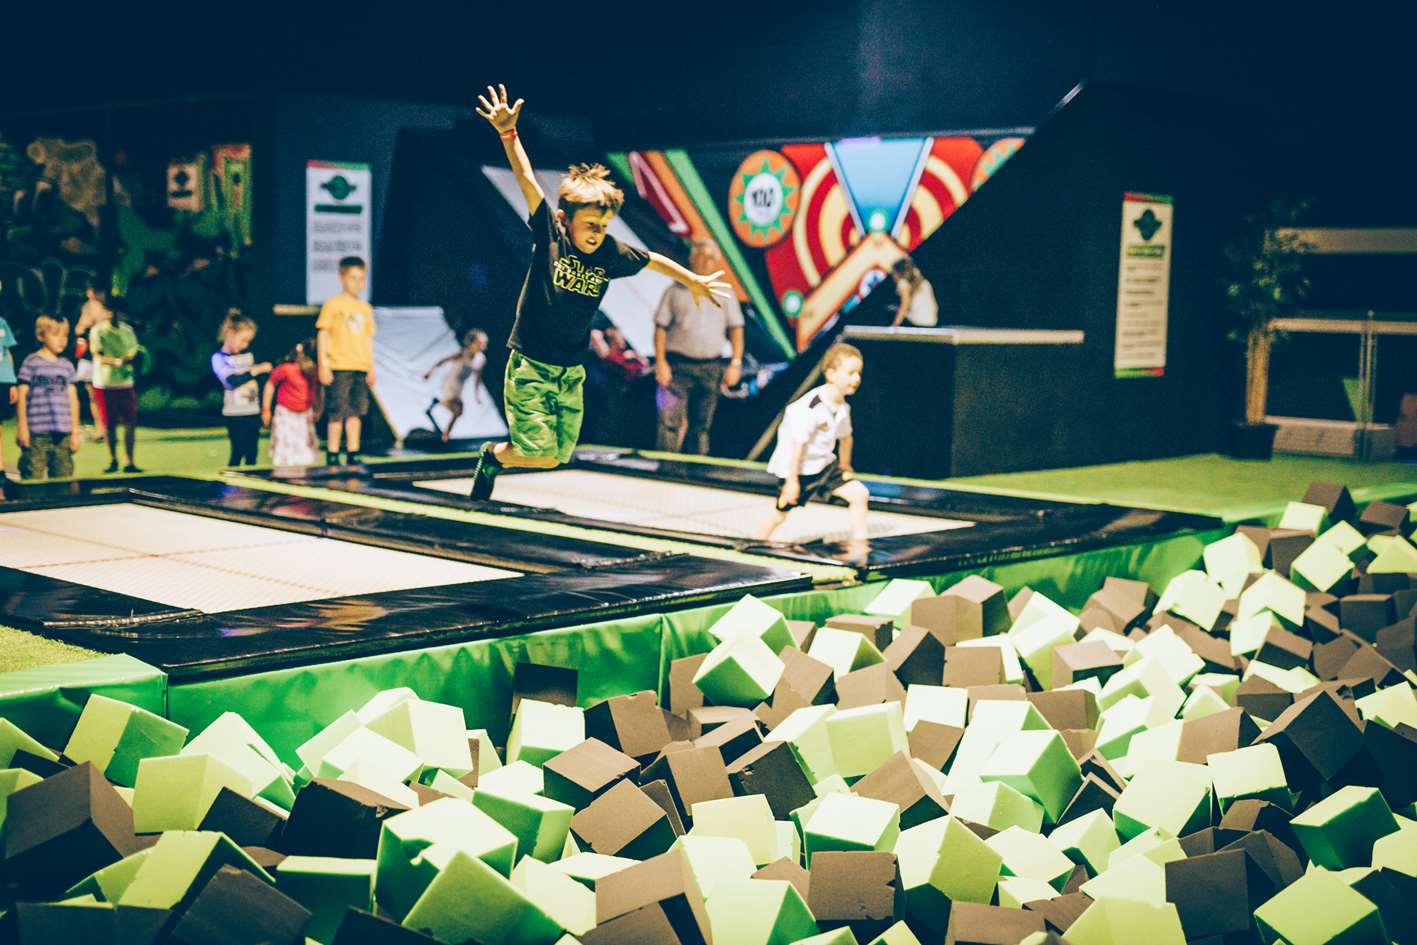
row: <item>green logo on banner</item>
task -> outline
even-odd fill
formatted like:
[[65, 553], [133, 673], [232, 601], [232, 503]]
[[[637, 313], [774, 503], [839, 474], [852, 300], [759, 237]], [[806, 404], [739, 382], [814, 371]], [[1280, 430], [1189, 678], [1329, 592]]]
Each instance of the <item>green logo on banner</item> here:
[[337, 174], [320, 186], [325, 190], [336, 200], [342, 201], [348, 198], [357, 188], [342, 175]]
[[1161, 227], [1162, 223], [1158, 220], [1152, 210], [1148, 208], [1133, 223], [1144, 240], [1149, 242]]

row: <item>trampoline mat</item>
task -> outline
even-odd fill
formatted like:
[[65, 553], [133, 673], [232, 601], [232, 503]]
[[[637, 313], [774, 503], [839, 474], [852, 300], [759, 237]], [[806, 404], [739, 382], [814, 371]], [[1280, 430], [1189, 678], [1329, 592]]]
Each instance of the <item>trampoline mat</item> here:
[[347, 596], [516, 577], [518, 572], [135, 505], [134, 503], [0, 513], [0, 565], [182, 608], [218, 612]]
[[[496, 501], [552, 509], [567, 515], [622, 524], [739, 539], [754, 539], [773, 514], [773, 501], [765, 495], [586, 470], [568, 469], [534, 473], [505, 475], [496, 481]], [[849, 511], [843, 506], [814, 502], [792, 512], [773, 536], [774, 541], [793, 544], [847, 540], [850, 532]], [[970, 526], [973, 522], [872, 510], [868, 517], [869, 535], [874, 538], [950, 530]], [[471, 478], [423, 480], [414, 485], [431, 490], [468, 495]]]

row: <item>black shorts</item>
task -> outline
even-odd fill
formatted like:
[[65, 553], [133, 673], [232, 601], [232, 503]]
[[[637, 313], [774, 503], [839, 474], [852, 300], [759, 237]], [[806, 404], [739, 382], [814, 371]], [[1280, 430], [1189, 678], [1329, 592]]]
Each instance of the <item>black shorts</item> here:
[[[804, 506], [810, 501], [827, 498], [849, 481], [841, 469], [837, 460], [833, 459], [831, 463], [818, 472], [810, 475], [799, 476], [800, 491], [797, 501], [788, 505], [782, 505], [780, 497], [776, 507], [780, 511], [785, 511], [791, 508]], [[785, 480], [779, 479], [779, 497]]]
[[8, 420], [14, 412], [14, 408], [10, 401], [10, 391], [14, 389], [11, 385], [4, 383], [0, 383], [0, 421]]
[[325, 391], [326, 416], [330, 420], [340, 420], [352, 417], [362, 417], [369, 409], [369, 390], [366, 372], [360, 371], [334, 370], [332, 383]]

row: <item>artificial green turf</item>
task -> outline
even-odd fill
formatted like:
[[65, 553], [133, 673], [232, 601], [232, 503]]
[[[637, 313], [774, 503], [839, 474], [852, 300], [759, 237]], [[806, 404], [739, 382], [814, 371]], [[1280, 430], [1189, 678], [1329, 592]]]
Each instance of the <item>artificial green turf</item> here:
[[[137, 464], [146, 474], [193, 474], [214, 473], [224, 467], [229, 454], [229, 444], [225, 429], [220, 427], [163, 429], [139, 426], [135, 448]], [[110, 460], [106, 443], [85, 441], [75, 456], [75, 476], [79, 478], [99, 477]], [[4, 467], [18, 477], [19, 448], [15, 440], [15, 426], [13, 420], [5, 423], [2, 430]], [[263, 433], [258, 458], [261, 463], [268, 463], [268, 439]], [[120, 463], [123, 452], [120, 445]]]
[[49, 665], [79, 661], [106, 654], [60, 641], [39, 636], [17, 629], [0, 625], [0, 673]]

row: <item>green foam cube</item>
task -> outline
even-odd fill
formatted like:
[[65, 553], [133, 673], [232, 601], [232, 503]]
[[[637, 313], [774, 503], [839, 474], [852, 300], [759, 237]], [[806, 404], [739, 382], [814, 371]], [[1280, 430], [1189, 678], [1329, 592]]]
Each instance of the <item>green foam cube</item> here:
[[521, 699], [507, 741], [507, 762], [525, 761], [538, 767], [551, 758], [585, 740], [585, 721], [584, 710], [578, 707], [566, 706], [530, 699]]
[[[701, 836], [690, 834], [678, 837], [673, 847], [681, 849], [704, 897], [709, 898], [718, 882], [728, 879], [749, 879], [758, 868], [746, 843], [738, 837]], [[788, 827], [795, 834], [795, 828], [789, 822]], [[782, 822], [775, 822], [775, 828], [780, 827]]]
[[528, 856], [546, 862], [558, 859], [565, 845], [575, 807], [537, 794], [522, 792], [500, 792], [480, 786], [474, 793], [473, 804], [517, 836], [519, 856]]
[[1002, 865], [1002, 856], [952, 814], [900, 832], [894, 848], [898, 860], [905, 917], [943, 938], [948, 918], [949, 904], [955, 901], [965, 901], [987, 904], [992, 900]]
[[699, 836], [737, 838], [746, 844], [755, 864], [760, 867], [776, 859], [777, 847], [776, 829], [772, 811], [765, 796], [757, 794], [695, 802], [691, 809], [693, 824], [689, 835]]
[[1041, 593], [1035, 592], [1029, 595], [1022, 608], [1012, 622], [1008, 633], [1009, 637], [1015, 637], [1038, 621], [1060, 621], [1069, 625], [1070, 631], [1076, 631], [1080, 625], [1080, 620], [1067, 609]]
[[1374, 842], [1372, 854], [1372, 868], [1390, 868], [1417, 879], [1417, 829], [1408, 821], [1406, 825], [1399, 818], [1399, 830], [1381, 837]]
[[298, 747], [296, 753], [304, 768], [313, 774], [326, 754], [363, 726], [355, 712], [351, 710], [343, 713]]
[[525, 896], [510, 880], [481, 859], [462, 850], [454, 849], [401, 921], [404, 926], [447, 943], [475, 941], [483, 945], [554, 945], [565, 930], [558, 922]]
[[1327, 511], [1323, 506], [1291, 500], [1286, 505], [1277, 527], [1280, 529], [1302, 531], [1315, 536], [1328, 527]]
[[313, 914], [305, 930], [307, 936], [321, 942], [331, 942], [347, 909], [351, 907], [367, 911], [372, 910], [375, 861], [371, 859], [351, 859], [304, 856], [288, 856], [275, 867], [276, 886], [283, 893], [298, 902]]
[[1044, 814], [1042, 806], [1009, 785], [998, 781], [968, 783], [956, 793], [950, 807], [952, 814], [965, 820], [1000, 830], [1015, 826], [1034, 831], [1041, 830]]
[[1410, 683], [1403, 681], [1393, 685], [1376, 691], [1357, 700], [1355, 704], [1361, 716], [1366, 720], [1378, 722], [1388, 728], [1395, 729], [1401, 724], [1417, 727], [1417, 698]]
[[1109, 760], [1120, 758], [1127, 753], [1132, 738], [1138, 733], [1145, 730], [1152, 707], [1150, 699], [1128, 694], [1113, 705], [1101, 712], [1095, 750]]
[[435, 769], [432, 779], [427, 781], [427, 786], [440, 793], [468, 801], [472, 801], [474, 794], [473, 789], [447, 772], [441, 769]]
[[907, 693], [904, 709], [904, 724], [907, 732], [911, 732], [919, 721], [929, 721], [961, 728], [966, 726], [968, 692], [965, 688], [918, 684], [912, 684], [907, 687]]
[[1399, 830], [1398, 825], [1385, 799], [1376, 788], [1351, 785], [1342, 788], [1291, 819], [1290, 824], [1312, 863], [1327, 869], [1337, 870], [1370, 865], [1375, 840]]
[[850, 926], [843, 926], [836, 929], [799, 939], [789, 945], [860, 945]]
[[1238, 618], [1230, 624], [1229, 650], [1232, 656], [1251, 655], [1257, 652], [1263, 645], [1271, 630], [1282, 627], [1281, 622], [1276, 615], [1269, 611], [1265, 610], [1249, 616]]
[[141, 759], [177, 754], [189, 734], [187, 729], [144, 709], [94, 693], [88, 698], [63, 753], [77, 763], [90, 762], [115, 784], [133, 787]]
[[886, 702], [838, 711], [827, 717], [825, 724], [836, 772], [849, 779], [867, 774], [898, 752], [908, 750], [908, 741], [904, 725], [903, 706], [898, 702]]
[[596, 898], [594, 892], [553, 866], [531, 857], [524, 857], [519, 861], [510, 878], [512, 884], [531, 902], [535, 904], [572, 935], [583, 935], [596, 926]]
[[897, 921], [878, 936], [870, 940], [866, 945], [924, 945], [904, 921]]
[[380, 691], [371, 696], [355, 713], [360, 723], [365, 726], [371, 721], [399, 704], [410, 701], [416, 701], [420, 698], [415, 691], [408, 687], [398, 687]]
[[167, 831], [196, 831], [223, 787], [249, 798], [255, 795], [255, 786], [237, 771], [212, 755], [196, 754], [147, 757], [139, 761], [133, 799], [134, 831], [140, 833]]
[[1040, 879], [1012, 875], [1000, 879], [998, 886], [998, 905], [1005, 908], [1022, 909], [1027, 902], [1050, 899], [1057, 896], [1058, 892], [1052, 885]]
[[915, 601], [924, 598], [934, 596], [934, 592], [929, 582], [921, 580], [903, 579], [891, 579], [862, 612], [868, 615], [890, 617], [898, 623], [908, 617], [911, 607]]
[[900, 813], [897, 804], [850, 794], [833, 793], [820, 798], [814, 811], [804, 825], [803, 834], [805, 851], [809, 862], [814, 854], [825, 851], [890, 851], [900, 833]]
[[1351, 556], [1366, 545], [1366, 539], [1353, 525], [1346, 521], [1339, 521], [1318, 536], [1317, 540], [1331, 544], [1346, 556]]
[[493, 870], [510, 876], [517, 848], [516, 836], [483, 811], [464, 801], [453, 798], [443, 798], [383, 820], [377, 850], [376, 898], [380, 908], [401, 921], [436, 877], [443, 864], [449, 863], [455, 851], [485, 861]]
[[0, 769], [0, 828], [3, 828], [8, 803], [8, 799], [10, 795], [41, 780], [39, 776], [25, 769]]
[[1169, 612], [1192, 622], [1208, 631], [1213, 629], [1226, 599], [1226, 593], [1206, 573], [1196, 570], [1184, 572], [1171, 580], [1160, 596], [1155, 609], [1159, 612]]
[[1116, 801], [1112, 813], [1117, 831], [1122, 838], [1131, 839], [1150, 827], [1172, 836], [1181, 836], [1210, 825], [1212, 812], [1211, 793], [1211, 773], [1207, 766], [1180, 762], [1148, 762], [1138, 770]]
[[784, 663], [768, 645], [759, 638], [749, 636], [735, 638], [719, 644], [713, 648], [700, 665], [693, 678], [693, 683], [710, 703], [715, 705], [750, 707], [758, 705], [770, 697], [785, 668]]
[[1265, 573], [1239, 595], [1236, 616], [1241, 619], [1268, 612], [1280, 618], [1290, 629], [1303, 626], [1306, 598], [1303, 589], [1273, 571]]
[[1113, 852], [1119, 848], [1120, 843], [1112, 820], [1104, 810], [1096, 809], [1058, 826], [1050, 832], [1047, 840], [1074, 862], [1083, 864], [1095, 875], [1105, 870]]
[[1250, 574], [1263, 571], [1262, 557], [1258, 547], [1249, 536], [1237, 531], [1229, 536], [1206, 546], [1203, 552], [1203, 560], [1207, 575], [1220, 586], [1227, 598], [1233, 598], [1241, 593]]
[[1073, 870], [1074, 864], [1068, 857], [1039, 834], [1016, 826], [1012, 826], [990, 837], [986, 842], [1001, 858], [1003, 874], [1031, 878], [1047, 883], [1060, 892]]
[[87, 895], [93, 896], [97, 900], [116, 903], [127, 889], [150, 854], [152, 848], [145, 848], [118, 861], [101, 868], [74, 885], [65, 892], [65, 898]]
[[543, 768], [523, 760], [517, 760], [493, 770], [478, 778], [478, 787], [503, 793], [521, 793], [540, 794], [544, 793], [545, 778]]
[[422, 764], [416, 755], [387, 738], [363, 726], [352, 731], [343, 739], [327, 751], [312, 770], [319, 778], [353, 780], [350, 773], [357, 765], [366, 776], [373, 776], [396, 782], [403, 782], [416, 776], [422, 770]]
[[1001, 781], [1042, 805], [1047, 822], [1056, 823], [1082, 784], [1081, 771], [1062, 736], [1057, 731], [1027, 730], [1014, 733], [1003, 739], [981, 769], [979, 776], [983, 781]]
[[1417, 549], [1409, 540], [1396, 536], [1385, 536], [1390, 539], [1381, 545], [1373, 560], [1368, 563], [1367, 570], [1369, 574], [1408, 574], [1417, 573]]
[[1223, 810], [1238, 800], [1248, 798], [1268, 800], [1289, 808], [1293, 801], [1278, 749], [1273, 743], [1265, 742], [1225, 752], [1208, 754], [1206, 759], [1216, 796]]
[[1149, 945], [1187, 945], [1176, 906], [1169, 902], [1157, 904], [1125, 899], [1102, 899], [1092, 903], [1066, 931], [1064, 936], [1069, 945], [1133, 945], [1143, 941]]
[[246, 778], [254, 787], [257, 795], [288, 811], [292, 808], [294, 801], [292, 774], [268, 743], [236, 712], [225, 712], [182, 748], [181, 754], [206, 754], [214, 756]]
[[457, 706], [414, 699], [403, 701], [368, 721], [367, 727], [413, 753], [425, 767], [442, 769], [457, 778], [471, 772], [473, 765], [466, 729], [463, 710]]
[[779, 945], [819, 933], [817, 923], [797, 889], [787, 880], [747, 879], [723, 879], [707, 902], [707, 909], [713, 941], [740, 945]]
[[1150, 658], [1163, 675], [1178, 686], [1185, 686], [1188, 681], [1204, 669], [1204, 660], [1196, 654], [1188, 644], [1176, 634], [1170, 626], [1162, 626], [1138, 642], [1133, 650], [1125, 659], [1124, 663], [1133, 663]]
[[809, 656], [832, 667], [835, 679], [846, 674], [885, 661], [881, 651], [863, 634], [838, 628], [823, 626], [816, 631], [808, 651]]
[[164, 833], [149, 850], [121, 892], [117, 901], [122, 905], [167, 909], [188, 902], [223, 865], [246, 870], [273, 884], [275, 879], [222, 833], [207, 831], [169, 831]]
[[1332, 545], [1316, 541], [1297, 556], [1291, 564], [1290, 571], [1291, 579], [1302, 588], [1325, 592], [1334, 590], [1351, 575], [1352, 563], [1348, 557]]
[[[1058, 647], [1075, 642], [1075, 635], [1078, 623], [1077, 618], [1065, 612], [1064, 616], [1050, 614], [1034, 620], [1016, 631], [1011, 631], [1009, 637], [1020, 659], [1044, 689], [1052, 688], [1053, 653]], [[1037, 599], [1040, 595], [1035, 595], [1030, 601]]]
[[8, 768], [16, 751], [22, 750], [30, 754], [52, 761], [57, 761], [59, 757], [57, 753], [42, 744], [7, 719], [0, 717], [0, 768]]
[[1124, 776], [1129, 777], [1146, 763], [1156, 761], [1175, 761], [1179, 752], [1180, 741], [1183, 733], [1183, 723], [1179, 719], [1137, 732], [1129, 742], [1126, 755], [1112, 761], [1114, 767]]
[[635, 865], [638, 861], [630, 858], [587, 852], [574, 854], [549, 865], [593, 892], [599, 879]]
[[747, 638], [754, 638], [762, 641], [775, 653], [780, 653], [785, 647], [795, 647], [795, 642], [781, 613], [766, 603], [751, 595], [746, 595], [708, 628], [709, 635], [720, 644]]
[[1196, 720], [1227, 711], [1230, 707], [1223, 695], [1208, 686], [1203, 686], [1193, 690], [1187, 698], [1180, 715], [1182, 720]]
[[478, 745], [477, 762], [479, 777], [491, 771], [501, 768], [503, 763], [497, 752], [490, 736], [485, 728], [469, 729], [465, 734], [470, 743], [476, 741]]
[[1266, 942], [1280, 941], [1294, 945], [1386, 945], [1389, 939], [1376, 905], [1333, 874], [1315, 870], [1306, 874], [1271, 898], [1254, 911], [1255, 924]]
[[827, 720], [837, 712], [836, 708], [830, 705], [804, 707], [793, 711], [766, 736], [764, 742], [788, 742], [810, 782], [818, 783], [838, 773], [832, 751], [832, 745], [827, 726]]

